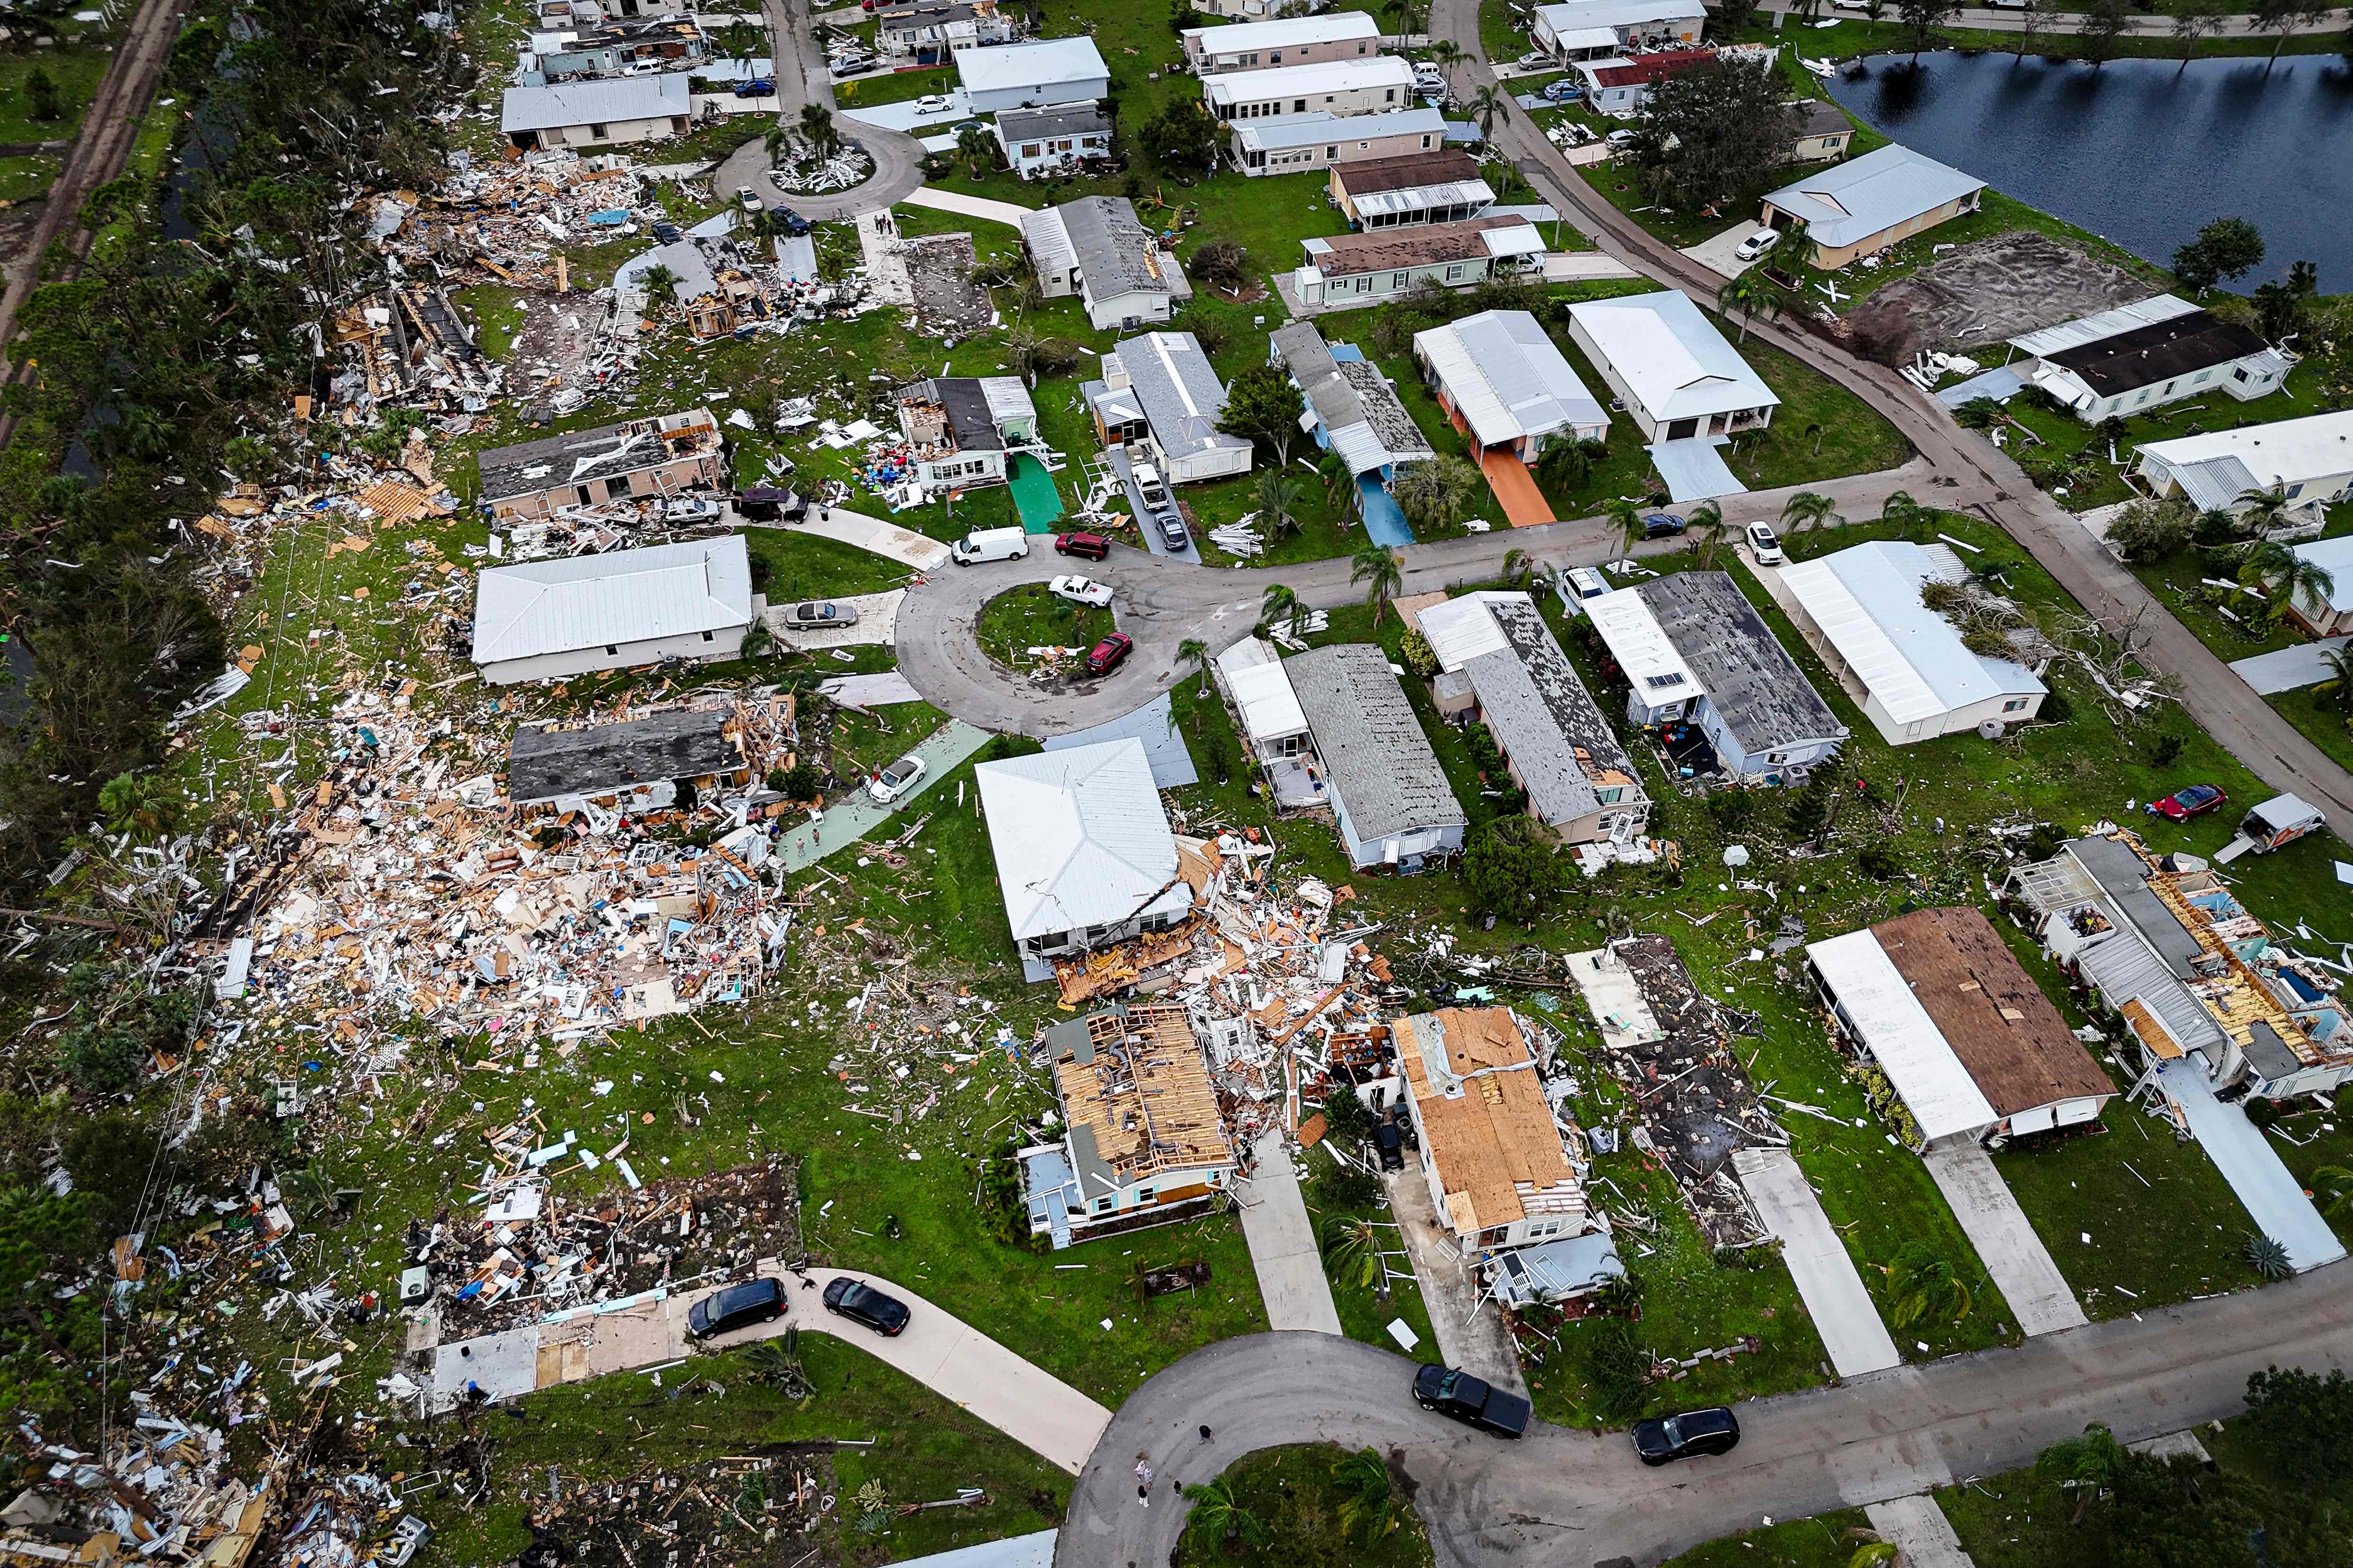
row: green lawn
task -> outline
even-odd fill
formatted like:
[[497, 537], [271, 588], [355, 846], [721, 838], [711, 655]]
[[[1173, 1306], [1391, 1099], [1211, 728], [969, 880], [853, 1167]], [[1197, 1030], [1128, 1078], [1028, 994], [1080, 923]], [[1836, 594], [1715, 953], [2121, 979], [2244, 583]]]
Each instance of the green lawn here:
[[976, 631], [978, 645], [991, 658], [1010, 668], [1028, 669], [1039, 661], [1029, 649], [1038, 646], [1085, 650], [1116, 629], [1110, 608], [1081, 605], [1056, 595], [1042, 583], [1014, 588], [989, 600], [981, 610]]
[[[2353, 1098], [2340, 1094], [2337, 1100], [2318, 1103], [2299, 1100], [2287, 1108], [2266, 1135], [2274, 1150], [2311, 1194], [2341, 1238], [2353, 1239], [2353, 1201], [2339, 1201], [2353, 1191], [2353, 1181], [2317, 1174], [2323, 1169], [2353, 1170]], [[2329, 921], [2324, 934], [2335, 934], [2335, 928], [2344, 923], [2341, 919]]]
[[[1367, 1221], [1380, 1228], [1382, 1249], [1397, 1254], [1384, 1262], [1385, 1276], [1367, 1287], [1359, 1267], [1353, 1270], [1333, 1261], [1327, 1254], [1326, 1269], [1344, 1331], [1350, 1337], [1400, 1353], [1409, 1353], [1387, 1330], [1391, 1321], [1402, 1319], [1418, 1341], [1417, 1355], [1437, 1343], [1423, 1300], [1412, 1279], [1386, 1279], [1386, 1272], [1412, 1273], [1388, 1203], [1376, 1185], [1368, 1201], [1348, 1203], [1328, 1148], [1307, 1151], [1301, 1161], [1303, 1196], [1319, 1240], [1328, 1247], [1334, 1228]], [[1419, 1180], [1418, 1173], [1409, 1166], [1404, 1179]]]
[[775, 605], [796, 600], [876, 594], [905, 585], [911, 577], [907, 568], [890, 559], [831, 539], [781, 529], [747, 528], [743, 534], [752, 561], [754, 586]]
[[912, 68], [835, 82], [834, 97], [839, 110], [852, 110], [864, 107], [906, 101], [921, 97], [951, 92], [960, 84], [954, 66]]
[[1434, 1560], [1425, 1528], [1410, 1504], [1414, 1486], [1397, 1461], [1374, 1460], [1388, 1466], [1388, 1482], [1378, 1485], [1395, 1525], [1381, 1531], [1363, 1522], [1352, 1532], [1345, 1526], [1343, 1510], [1360, 1496], [1358, 1488], [1335, 1476], [1334, 1466], [1347, 1457], [1337, 1445], [1321, 1444], [1264, 1448], [1234, 1466], [1221, 1479], [1231, 1490], [1233, 1505], [1248, 1515], [1255, 1529], [1238, 1524], [1232, 1540], [1188, 1536], [1171, 1557], [1171, 1568], [1207, 1568], [1226, 1563], [1237, 1568], [1429, 1568]]
[[[53, 141], [71, 141], [111, 58], [111, 51], [87, 47], [66, 47], [16, 54], [0, 61], [0, 143], [36, 143]], [[35, 70], [45, 71], [58, 89], [58, 116], [47, 120], [36, 119], [26, 82]]]
[[2316, 693], [2307, 689], [2270, 695], [2264, 700], [2296, 726], [2301, 732], [2342, 766], [2353, 770], [2353, 717], [2340, 705], [2336, 693]]
[[1862, 1543], [1873, 1539], [1865, 1514], [1860, 1509], [1841, 1510], [1808, 1519], [1779, 1521], [1704, 1543], [1667, 1561], [1661, 1568], [1847, 1568]]

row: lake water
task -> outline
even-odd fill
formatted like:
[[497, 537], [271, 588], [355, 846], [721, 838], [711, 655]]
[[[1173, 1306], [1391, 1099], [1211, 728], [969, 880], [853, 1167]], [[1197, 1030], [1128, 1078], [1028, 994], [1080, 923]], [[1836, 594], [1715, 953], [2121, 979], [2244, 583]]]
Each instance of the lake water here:
[[1971, 58], [1941, 51], [1921, 56], [1916, 73], [1903, 56], [1871, 57], [1863, 77], [1839, 76], [1826, 85], [1837, 102], [1893, 139], [1984, 180], [2009, 196], [2067, 220], [2162, 266], [2202, 225], [2220, 216], [2244, 216], [2261, 230], [2268, 247], [2263, 266], [2232, 286], [2242, 291], [2285, 274], [2295, 259], [2316, 262], [2323, 292], [2353, 291], [2353, 76], [2336, 57], [2284, 56], [2268, 73], [2261, 58], [2179, 60], [2114, 59], [2101, 68], [1989, 52]]

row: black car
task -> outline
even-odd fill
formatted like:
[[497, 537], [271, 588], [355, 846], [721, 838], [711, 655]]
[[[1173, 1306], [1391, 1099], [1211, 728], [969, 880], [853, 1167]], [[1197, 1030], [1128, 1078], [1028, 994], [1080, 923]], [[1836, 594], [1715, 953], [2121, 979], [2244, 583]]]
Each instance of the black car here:
[[1517, 1438], [1524, 1433], [1531, 1413], [1528, 1401], [1493, 1387], [1472, 1374], [1436, 1364], [1424, 1364], [1418, 1370], [1413, 1387], [1414, 1398], [1422, 1407], [1504, 1437]]
[[658, 240], [665, 244], [677, 243], [683, 238], [682, 231], [676, 226], [666, 222], [657, 221], [651, 226], [651, 232]]
[[1645, 539], [1653, 539], [1680, 535], [1685, 531], [1686, 523], [1683, 519], [1672, 513], [1655, 512], [1642, 515]]
[[1740, 1436], [1738, 1422], [1730, 1408], [1716, 1406], [1638, 1422], [1630, 1431], [1635, 1450], [1644, 1464], [1655, 1467], [1689, 1458], [1725, 1454], [1737, 1445]]
[[1381, 1167], [1387, 1171], [1401, 1171], [1405, 1168], [1402, 1152], [1404, 1139], [1402, 1131], [1395, 1121], [1384, 1121], [1375, 1128], [1374, 1139]]
[[809, 233], [811, 226], [808, 221], [795, 210], [788, 207], [776, 207], [771, 211], [790, 236], [800, 236]]
[[828, 1310], [854, 1321], [886, 1337], [895, 1337], [904, 1331], [912, 1317], [909, 1309], [902, 1302], [848, 1277], [838, 1277], [824, 1287], [823, 1302]]
[[725, 1288], [696, 1301], [687, 1313], [689, 1336], [698, 1340], [784, 1317], [788, 1304], [780, 1280], [765, 1278]]

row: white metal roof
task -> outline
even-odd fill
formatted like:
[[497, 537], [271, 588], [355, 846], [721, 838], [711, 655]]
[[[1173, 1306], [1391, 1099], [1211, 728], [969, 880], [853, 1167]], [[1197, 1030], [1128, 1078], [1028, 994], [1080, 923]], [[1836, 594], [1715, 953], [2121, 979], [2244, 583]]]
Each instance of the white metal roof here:
[[1435, 109], [1419, 108], [1376, 114], [1340, 116], [1321, 112], [1276, 116], [1232, 122], [1237, 141], [1247, 150], [1277, 151], [1307, 146], [1410, 135], [1442, 136], [1447, 126], [1443, 115]]
[[[2340, 613], [2353, 609], [2353, 536], [2340, 536], [2293, 546], [2294, 552], [2298, 558], [2317, 565], [2331, 574], [2331, 586], [2327, 598], [2330, 610]], [[2307, 593], [2306, 596], [2306, 608], [2311, 608], [2310, 600], [2315, 596]]]
[[1882, 1068], [1928, 1140], [1985, 1128], [2000, 1119], [1870, 929], [1863, 929], [1807, 946], [1813, 966], [1836, 1000], [1846, 1023]]
[[1553, 4], [1536, 7], [1535, 17], [1558, 37], [1575, 29], [1635, 27], [1648, 22], [1704, 19], [1705, 10], [1700, 0], [1589, 0], [1586, 3]]
[[1179, 36], [1189, 42], [1196, 40], [1201, 55], [1220, 58], [1251, 50], [1277, 49], [1322, 43], [1380, 38], [1381, 35], [1374, 17], [1359, 10], [1186, 29]]
[[1419, 610], [1417, 621], [1442, 671], [1454, 672], [1482, 654], [1507, 649], [1510, 646], [1500, 626], [1485, 607], [1489, 598], [1517, 596], [1483, 590]]
[[[1567, 428], [1587, 431], [1607, 427], [1609, 417], [1531, 313], [1519, 310], [1490, 310], [1415, 334], [1414, 342], [1482, 446], [1512, 443], [1527, 435], [1546, 435]], [[1532, 226], [1487, 232], [1535, 235]]]
[[1075, 37], [955, 49], [954, 58], [962, 85], [968, 91], [994, 91], [1078, 84], [1108, 78], [1108, 68], [1092, 38]]
[[1570, 306], [1570, 314], [1608, 364], [1655, 422], [1778, 405], [1779, 399], [1688, 298], [1679, 291], [1666, 290], [1617, 299], [1583, 301]]
[[512, 87], [503, 90], [501, 132], [534, 132], [572, 126], [685, 116], [690, 110], [690, 72], [635, 75], [549, 85]]
[[1641, 595], [1633, 588], [1622, 588], [1582, 602], [1583, 607], [1631, 685], [1648, 706], [1701, 695], [1704, 690], [1698, 678], [1678, 650]]
[[1019, 221], [1025, 244], [1040, 272], [1065, 272], [1076, 265], [1076, 252], [1059, 207], [1049, 207], [1024, 213]]
[[2028, 695], [2047, 689], [2031, 672], [2007, 660], [1982, 658], [1967, 649], [1953, 625], [1922, 603], [1921, 584], [1929, 579], [1957, 583], [1967, 575], [1949, 548], [1882, 540], [1785, 567], [1781, 579], [1895, 723], [1908, 723], [1966, 707], [1997, 695]]
[[1352, 195], [1360, 217], [1368, 218], [1391, 213], [1406, 213], [1449, 205], [1491, 206], [1497, 195], [1483, 178], [1466, 181], [1440, 181], [1426, 184]]
[[2094, 342], [2138, 328], [2197, 311], [2202, 307], [2170, 294], [2160, 294], [2152, 298], [2009, 339], [2008, 343], [2023, 353], [2039, 358]]
[[488, 665], [548, 654], [745, 626], [752, 621], [749, 561], [743, 536], [728, 535], [701, 541], [488, 569], [479, 574], [472, 647], [473, 662]]
[[1985, 187], [1986, 183], [1900, 144], [1891, 144], [1845, 162], [1828, 165], [1766, 195], [1767, 204], [1807, 221], [1809, 238], [1825, 248], [1838, 248], [1882, 233]]
[[1411, 65], [1397, 56], [1377, 55], [1212, 76], [1204, 82], [1205, 96], [1213, 106], [1292, 98], [1306, 99], [1313, 107], [1322, 96], [1390, 89], [1409, 96], [1415, 78]]
[[2142, 456], [2175, 467], [2229, 458], [2242, 463], [2260, 486], [2281, 482], [2290, 486], [2313, 479], [2353, 473], [2353, 408], [2271, 423], [2144, 443], [2137, 449]]
[[1616, 48], [1620, 42], [1615, 28], [1609, 26], [1578, 26], [1555, 32], [1555, 45], [1563, 49]]
[[975, 771], [1012, 933], [1021, 939], [1124, 921], [1154, 901], [1177, 875], [1176, 846], [1142, 742], [1132, 738], [982, 763]]
[[1290, 679], [1280, 661], [1260, 664], [1229, 673], [1228, 682], [1249, 738], [1255, 742], [1263, 742], [1305, 732], [1309, 726]]

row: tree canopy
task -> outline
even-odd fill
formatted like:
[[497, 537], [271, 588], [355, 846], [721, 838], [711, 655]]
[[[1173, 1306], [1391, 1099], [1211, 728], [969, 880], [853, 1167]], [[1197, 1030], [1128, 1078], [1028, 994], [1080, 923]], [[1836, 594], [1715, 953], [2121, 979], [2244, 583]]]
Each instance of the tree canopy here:
[[1752, 192], [1775, 174], [1788, 157], [1800, 122], [1799, 111], [1787, 104], [1788, 84], [1773, 66], [1759, 60], [1717, 58], [1666, 75], [1651, 84], [1645, 115], [1635, 128], [1630, 155], [1656, 197], [1679, 208], [1697, 207]]

